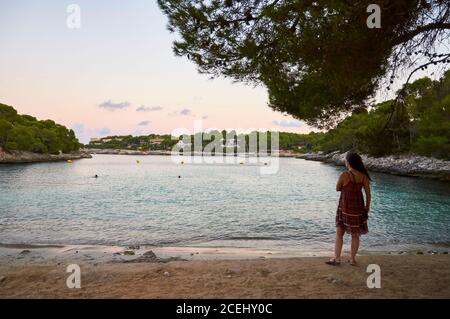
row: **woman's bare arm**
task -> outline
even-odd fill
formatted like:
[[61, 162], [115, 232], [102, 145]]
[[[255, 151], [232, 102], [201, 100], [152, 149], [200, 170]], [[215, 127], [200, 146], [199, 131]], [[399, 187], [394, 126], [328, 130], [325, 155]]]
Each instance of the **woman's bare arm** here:
[[364, 179], [364, 187], [366, 198], [366, 207], [367, 213], [370, 209], [371, 199], [371, 191], [370, 182], [368, 178], [366, 176]]
[[341, 175], [340, 175], [336, 185], [336, 191], [341, 191], [343, 186], [344, 186], [346, 178], [346, 174], [345, 173], [341, 173]]

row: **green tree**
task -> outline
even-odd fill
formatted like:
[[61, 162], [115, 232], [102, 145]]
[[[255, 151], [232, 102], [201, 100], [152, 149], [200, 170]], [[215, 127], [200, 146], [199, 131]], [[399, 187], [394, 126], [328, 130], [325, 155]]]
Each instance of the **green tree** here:
[[[12, 124], [5, 119], [1, 118], [0, 119], [0, 147], [2, 147], [4, 148], [7, 142], [10, 135], [10, 131], [12, 130], [13, 126]], [[0, 106], [1, 108], [1, 104]]]
[[17, 118], [17, 112], [13, 107], [3, 104], [0, 103], [0, 118], [2, 118], [8, 121], [11, 121]]
[[405, 86], [402, 90], [402, 101], [391, 100], [378, 104], [368, 112], [357, 112], [346, 118], [333, 129], [326, 132], [322, 138], [317, 140], [313, 149], [328, 152], [338, 150], [342, 151], [355, 150], [368, 154], [379, 156], [388, 154], [413, 153], [450, 159], [450, 71], [447, 71], [439, 81], [433, 81], [428, 78], [421, 78]]
[[19, 125], [15, 125], [10, 131], [8, 141], [5, 145], [7, 149], [14, 150], [19, 150], [30, 151], [32, 147], [34, 140], [31, 129], [24, 126]]
[[382, 0], [374, 2], [380, 6], [382, 27], [369, 29], [366, 23], [368, 17], [367, 8], [373, 0], [351, 1], [323, 0], [314, 1], [294, 0], [246, 0], [236, 1], [182, 0], [158, 0], [159, 6], [168, 18], [168, 30], [180, 34], [173, 47], [176, 55], [185, 56], [196, 64], [201, 73], [229, 77], [234, 80], [266, 85], [269, 95], [269, 105], [275, 110], [288, 113], [299, 119], [320, 127], [333, 126], [339, 119], [357, 109], [366, 107], [368, 98], [372, 97], [383, 80], [400, 73], [404, 67], [417, 66], [416, 61], [426, 61], [421, 67], [425, 68], [430, 64], [450, 62], [450, 53], [436, 54], [437, 44], [448, 38], [450, 27], [450, 13], [447, 0]]
[[0, 146], [7, 150], [17, 150], [34, 152], [39, 153], [51, 153], [56, 154], [60, 152], [68, 153], [79, 149], [80, 144], [76, 137], [74, 132], [61, 125], [58, 124], [51, 120], [40, 121], [29, 115], [19, 115], [13, 107], [6, 105], [0, 103]]

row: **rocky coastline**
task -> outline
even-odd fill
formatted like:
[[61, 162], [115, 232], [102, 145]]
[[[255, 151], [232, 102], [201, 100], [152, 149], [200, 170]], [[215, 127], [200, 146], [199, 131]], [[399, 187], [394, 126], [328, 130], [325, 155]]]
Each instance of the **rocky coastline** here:
[[[450, 181], [450, 161], [443, 160], [429, 157], [413, 155], [393, 155], [382, 157], [373, 157], [365, 155], [361, 155], [366, 166], [370, 171], [386, 173], [395, 175], [417, 177], [435, 179], [446, 181]], [[338, 166], [344, 166], [346, 153], [336, 152], [326, 154], [322, 153], [309, 153], [296, 156], [298, 158], [307, 160], [318, 161]]]
[[103, 149], [85, 148], [87, 149], [82, 149], [83, 152], [90, 154], [100, 154], [119, 155], [171, 155], [171, 151], [149, 151], [121, 149]]
[[[411, 155], [393, 155], [382, 157], [372, 157], [363, 154], [361, 155], [366, 166], [370, 171], [405, 176], [417, 177], [450, 181], [450, 161], [443, 160], [430, 157]], [[115, 149], [83, 149], [78, 152], [63, 154], [41, 154], [23, 151], [6, 151], [0, 148], [0, 164], [48, 162], [73, 160], [87, 158], [92, 158], [92, 154], [134, 155], [171, 155], [171, 151], [146, 151]], [[334, 152], [326, 154], [321, 152], [315, 153], [296, 154], [291, 152], [280, 151], [279, 157], [294, 157], [300, 159], [322, 162], [338, 166], [344, 166], [346, 153]]]
[[0, 164], [28, 163], [44, 162], [63, 161], [80, 159], [87, 158], [93, 158], [89, 153], [81, 151], [72, 153], [50, 154], [42, 154], [24, 151], [6, 151], [0, 148]]
[[[170, 151], [163, 150], [155, 151], [157, 150], [149, 151], [136, 150], [118, 149], [100, 149], [86, 148], [81, 151], [91, 154], [99, 154], [122, 155], [164, 155], [168, 156], [174, 154]], [[298, 154], [290, 151], [280, 150], [278, 156], [281, 157], [296, 157]], [[189, 155], [200, 156], [205, 155], [205, 153], [199, 152], [194, 152]], [[220, 153], [220, 155], [224, 155], [227, 153]], [[236, 154], [239, 155], [249, 155], [247, 154]], [[210, 155], [212, 154], [207, 154]]]

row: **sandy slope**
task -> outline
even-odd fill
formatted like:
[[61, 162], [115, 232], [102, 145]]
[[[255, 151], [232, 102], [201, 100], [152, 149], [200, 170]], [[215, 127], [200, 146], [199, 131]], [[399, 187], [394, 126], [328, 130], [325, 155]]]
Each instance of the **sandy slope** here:
[[[103, 298], [107, 297], [118, 298], [329, 298], [450, 298], [450, 255], [401, 255], [395, 256], [381, 255], [361, 256], [357, 267], [346, 264], [336, 267], [325, 265], [322, 257], [313, 257], [277, 259], [176, 261], [165, 263], [81, 262], [81, 289], [68, 289], [66, 285], [66, 262], [46, 261], [29, 263], [19, 262], [0, 262], [0, 297], [39, 298]], [[369, 289], [366, 285], [366, 266], [373, 263], [381, 266], [382, 289]]]

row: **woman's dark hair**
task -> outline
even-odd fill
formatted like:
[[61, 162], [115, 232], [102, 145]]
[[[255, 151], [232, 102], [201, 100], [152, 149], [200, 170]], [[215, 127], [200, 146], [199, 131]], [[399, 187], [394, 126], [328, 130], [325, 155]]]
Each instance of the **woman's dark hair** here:
[[350, 165], [352, 168], [365, 175], [366, 175], [369, 180], [371, 180], [370, 176], [368, 172], [363, 163], [362, 159], [360, 155], [354, 152], [348, 152], [346, 155], [346, 160]]

